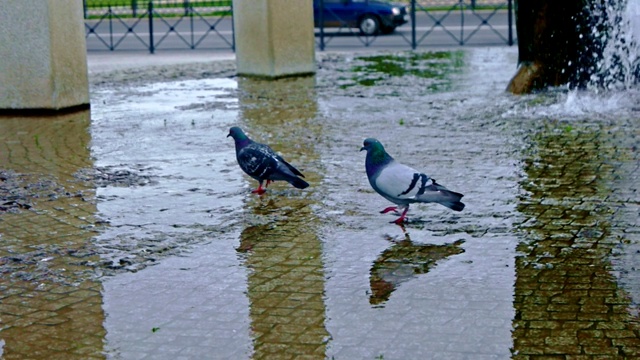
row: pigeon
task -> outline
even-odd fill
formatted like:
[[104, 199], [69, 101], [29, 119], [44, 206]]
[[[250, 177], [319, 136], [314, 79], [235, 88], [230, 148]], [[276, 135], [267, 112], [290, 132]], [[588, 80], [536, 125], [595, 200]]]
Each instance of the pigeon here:
[[[256, 142], [252, 140], [238, 127], [231, 127], [227, 137], [231, 136], [235, 142], [236, 158], [239, 165], [243, 171], [259, 182], [259, 187], [251, 192], [261, 195], [266, 192], [266, 188], [272, 181], [283, 180], [288, 182], [296, 188], [301, 189], [307, 188], [309, 184], [297, 176], [304, 177], [302, 173], [276, 153], [267, 145]], [[261, 187], [266, 179], [265, 188]]]
[[459, 201], [464, 195], [447, 189], [425, 174], [398, 162], [386, 152], [382, 144], [374, 138], [366, 138], [360, 151], [367, 150], [365, 166], [368, 179], [373, 189], [382, 196], [398, 206], [386, 207], [381, 213], [403, 210], [401, 216], [393, 222], [400, 225], [406, 221], [406, 216], [410, 204], [418, 202], [427, 203], [434, 202], [445, 206], [455, 211], [462, 211], [466, 205]]

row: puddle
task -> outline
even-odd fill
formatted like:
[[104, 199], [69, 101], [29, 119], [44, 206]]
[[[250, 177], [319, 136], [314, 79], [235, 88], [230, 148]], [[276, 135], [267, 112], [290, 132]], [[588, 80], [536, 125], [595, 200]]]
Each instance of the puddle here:
[[425, 274], [436, 265], [437, 262], [450, 256], [465, 252], [460, 246], [465, 241], [458, 241], [454, 243], [441, 245], [421, 244], [414, 244], [408, 234], [405, 234], [405, 238], [399, 241], [394, 239], [389, 239], [394, 245], [382, 252], [374, 262], [371, 268], [370, 275], [370, 293], [369, 302], [373, 305], [379, 305], [389, 300], [392, 292], [402, 283], [410, 280], [416, 276], [421, 274]]
[[[512, 223], [517, 219], [514, 198], [517, 194], [517, 177], [512, 139], [503, 132], [501, 120], [477, 114], [495, 111], [484, 101], [475, 100], [475, 91], [496, 93], [494, 101], [502, 101], [500, 79], [482, 77], [492, 67], [509, 60], [510, 53], [486, 51], [465, 52], [464, 64], [470, 64], [474, 71], [459, 74], [461, 91], [416, 95], [416, 82], [386, 84], [383, 91], [375, 87], [375, 100], [360, 97], [360, 90], [327, 90], [320, 103], [327, 139], [322, 143], [327, 195], [323, 201], [326, 280], [327, 328], [332, 336], [326, 355], [337, 359], [356, 358], [418, 358], [427, 353], [434, 358], [454, 358], [477, 357], [501, 359], [510, 356], [513, 309], [514, 255], [518, 240], [512, 232]], [[390, 223], [396, 217], [378, 212], [390, 204], [370, 188], [364, 172], [364, 154], [358, 151], [366, 137], [378, 138], [392, 156], [429, 174], [452, 189], [463, 189], [467, 206], [462, 214], [454, 213], [438, 205], [415, 205], [409, 212], [410, 221], [404, 229]], [[401, 270], [393, 276], [378, 269], [392, 265]], [[393, 92], [408, 93], [412, 91], [414, 95], [399, 98], [385, 95]], [[378, 285], [387, 290], [379, 298]], [[477, 87], [462, 86], [469, 83], [475, 83]]]
[[235, 122], [237, 100], [230, 96], [235, 92], [236, 82], [226, 79], [196, 81], [190, 80], [154, 84], [138, 87], [96, 92], [96, 100], [110, 105], [92, 110], [93, 155], [96, 159], [97, 172], [95, 176], [98, 186], [106, 179], [108, 186], [100, 186], [95, 190], [98, 200], [98, 213], [109, 226], [96, 240], [96, 244], [103, 249], [103, 258], [108, 259], [116, 269], [138, 270], [168, 255], [177, 254], [190, 245], [208, 241], [226, 230], [221, 226], [238, 211], [242, 190], [240, 173], [235, 164], [235, 155], [231, 149], [222, 145], [229, 127]]
[[[92, 86], [92, 111], [55, 118], [0, 119], [0, 272], [0, 354], [6, 358], [272, 358], [393, 359], [424, 358], [523, 359], [561, 355], [631, 357], [639, 356], [638, 303], [638, 139], [636, 102], [614, 94], [596, 99], [592, 95], [562, 91], [518, 97], [503, 92], [518, 59], [516, 49], [479, 48], [430, 54], [382, 53], [371, 55], [324, 54], [316, 77], [272, 81], [221, 78], [203, 79], [203, 68], [150, 71], [156, 81], [138, 79], [106, 85], [103, 75]], [[395, 216], [378, 212], [390, 204], [370, 188], [364, 170], [364, 153], [358, 151], [366, 137], [377, 137], [393, 156], [465, 194], [466, 209], [459, 214], [434, 204], [413, 205], [404, 228], [391, 223]], [[268, 144], [303, 172], [311, 187], [301, 191], [283, 183], [271, 184], [263, 197], [249, 193], [258, 184], [239, 170], [228, 128], [240, 125], [252, 139]], [[384, 79], [367, 85], [350, 78], [355, 69], [370, 79]], [[608, 105], [608, 112], [597, 111], [596, 100]]]
[[[287, 79], [274, 82], [246, 79], [239, 79], [240, 126], [251, 130], [251, 135], [258, 141], [267, 143], [301, 171], [311, 186], [305, 190], [297, 190], [287, 184], [274, 184], [274, 188], [261, 197], [250, 196], [244, 204], [247, 213], [267, 221], [263, 223], [244, 227], [240, 236], [240, 245], [236, 248], [243, 265], [248, 269], [247, 288], [251, 332], [253, 343], [253, 358], [303, 358], [323, 358], [326, 351], [326, 345], [330, 336], [325, 327], [324, 270], [322, 251], [322, 240], [319, 234], [320, 220], [315, 213], [321, 195], [317, 186], [322, 180], [320, 157], [314, 142], [323, 134], [323, 123], [317, 119], [317, 97], [314, 78]], [[251, 186], [257, 185], [252, 179]]]

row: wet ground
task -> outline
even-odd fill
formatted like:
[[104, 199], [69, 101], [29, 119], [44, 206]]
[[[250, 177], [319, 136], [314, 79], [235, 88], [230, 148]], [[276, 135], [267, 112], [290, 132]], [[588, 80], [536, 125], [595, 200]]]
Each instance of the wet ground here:
[[[516, 66], [517, 49], [481, 48], [438, 53], [321, 54], [317, 76], [268, 82], [235, 77], [233, 61], [114, 68], [91, 72], [92, 110], [53, 118], [4, 118], [0, 119], [0, 352], [2, 358], [90, 359], [289, 359], [322, 358], [347, 359], [630, 359], [640, 356], [640, 293], [639, 110], [637, 93], [600, 94], [559, 91], [513, 98], [503, 91]], [[365, 137], [377, 137], [396, 158], [424, 171], [451, 189], [465, 194], [466, 209], [459, 214], [437, 205], [412, 205], [405, 227], [390, 223], [394, 216], [378, 214], [389, 203], [370, 189], [364, 170], [364, 154], [358, 151]], [[232, 125], [242, 126], [254, 139], [268, 143], [303, 172], [311, 186], [303, 191], [276, 182], [263, 197], [249, 193], [258, 184], [241, 173], [236, 163], [232, 141], [225, 136]]]

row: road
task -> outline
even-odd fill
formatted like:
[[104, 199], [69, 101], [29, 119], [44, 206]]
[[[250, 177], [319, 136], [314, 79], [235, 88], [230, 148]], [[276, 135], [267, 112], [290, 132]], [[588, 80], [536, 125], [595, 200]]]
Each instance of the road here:
[[[155, 51], [182, 49], [217, 49], [229, 51], [234, 47], [231, 17], [216, 18], [190, 17], [176, 18], [164, 18], [155, 16], [151, 28], [148, 19], [121, 19], [85, 20], [87, 51], [121, 50], [149, 50], [152, 37]], [[430, 13], [420, 12], [416, 14], [415, 44], [417, 48], [450, 46], [507, 45], [509, 41], [509, 23], [507, 11], [465, 11], [461, 11], [448, 13], [444, 12]], [[315, 28], [317, 49], [332, 50], [344, 50], [359, 47], [410, 49], [413, 41], [412, 27], [409, 23], [398, 27], [393, 34], [371, 37], [361, 36], [356, 29], [346, 29], [325, 28], [322, 37], [320, 29]], [[512, 37], [515, 44], [515, 21], [512, 21]]]

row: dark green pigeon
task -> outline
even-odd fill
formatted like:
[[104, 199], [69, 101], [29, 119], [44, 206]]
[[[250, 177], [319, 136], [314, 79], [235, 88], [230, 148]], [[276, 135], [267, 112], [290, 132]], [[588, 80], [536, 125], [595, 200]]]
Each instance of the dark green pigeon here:
[[[266, 188], [270, 182], [282, 180], [288, 182], [295, 187], [302, 190], [310, 185], [306, 182], [297, 176], [304, 177], [302, 173], [276, 153], [267, 145], [256, 142], [252, 140], [238, 127], [231, 127], [227, 137], [231, 136], [235, 142], [236, 157], [239, 165], [244, 172], [259, 182], [259, 187], [251, 192], [261, 195], [266, 192]], [[266, 179], [265, 189], [261, 186]]]

